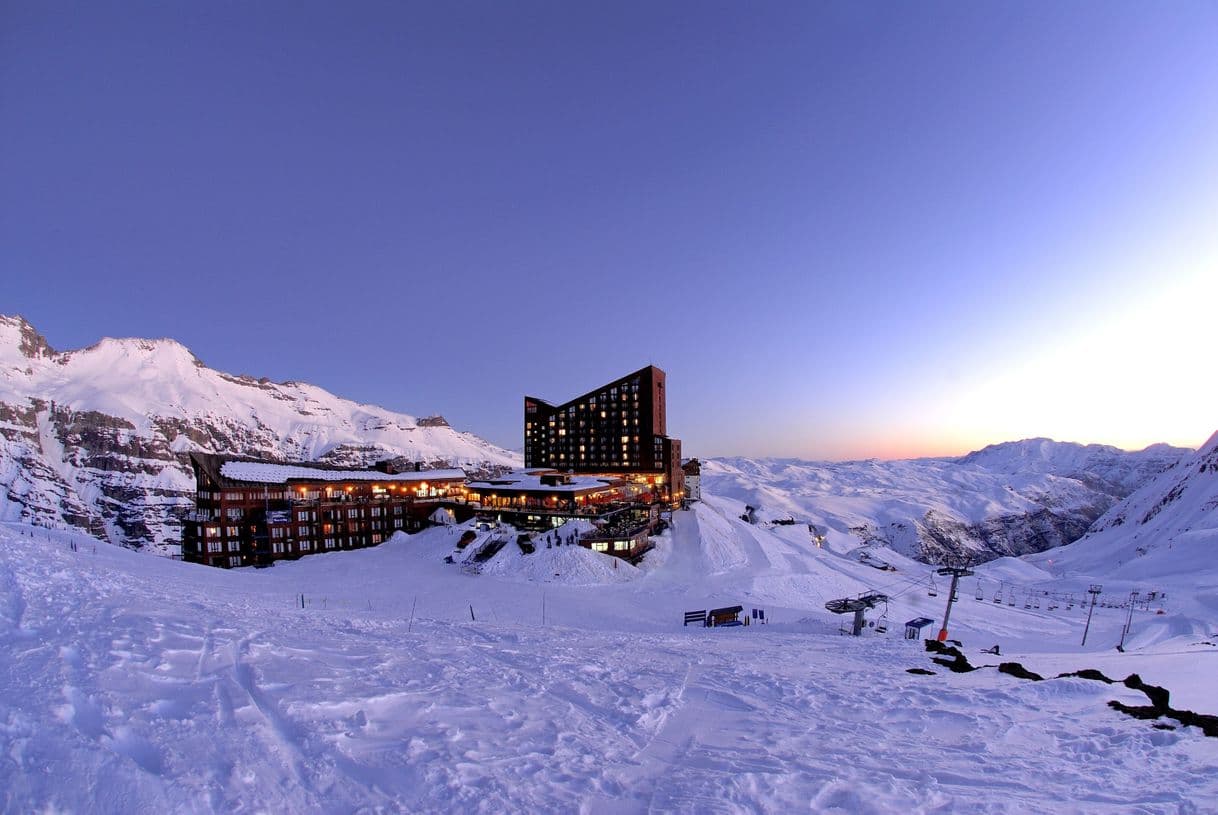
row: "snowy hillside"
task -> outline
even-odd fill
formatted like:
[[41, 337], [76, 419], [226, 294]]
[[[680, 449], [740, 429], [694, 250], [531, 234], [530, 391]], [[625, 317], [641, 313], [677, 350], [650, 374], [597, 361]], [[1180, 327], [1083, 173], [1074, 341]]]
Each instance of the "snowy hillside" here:
[[[638, 570], [576, 546], [540, 546], [530, 555], [510, 543], [477, 571], [467, 562], [498, 529], [456, 553], [463, 528], [435, 528], [370, 549], [313, 556], [262, 570], [222, 570], [142, 555], [61, 532], [0, 525], [0, 638], [9, 659], [0, 675], [0, 810], [74, 812], [581, 812], [585, 813], [1206, 812], [1218, 807], [1218, 740], [1167, 719], [1143, 721], [1109, 708], [1108, 701], [1145, 706], [1144, 694], [1080, 677], [1027, 681], [994, 670], [1009, 659], [1048, 677], [1091, 667], [1120, 680], [1132, 672], [1170, 690], [1173, 707], [1214, 715], [1216, 609], [1189, 601], [1184, 582], [1168, 583], [1168, 613], [1137, 609], [1125, 653], [1113, 651], [1128, 612], [1105, 604], [1096, 608], [1086, 649], [1080, 647], [1085, 609], [1046, 601], [1085, 589], [1091, 575], [1054, 576], [1047, 570], [1009, 557], [986, 564], [962, 586], [950, 629], [978, 671], [956, 674], [931, 661], [920, 642], [902, 639], [902, 621], [921, 615], [941, 620], [945, 593], [930, 597], [930, 569], [891, 550], [875, 549], [896, 571], [879, 570], [817, 543], [805, 527], [754, 525], [738, 519], [743, 503], [715, 496], [681, 513]], [[823, 601], [869, 589], [890, 594], [861, 638], [843, 637]], [[717, 629], [682, 627], [683, 611], [735, 604], [765, 609], [770, 625]], [[1018, 605], [990, 601], [997, 586], [1020, 592]], [[999, 642], [1001, 658], [979, 652]]]
[[184, 453], [192, 450], [360, 465], [390, 457], [471, 467], [520, 464], [518, 455], [451, 428], [441, 417], [422, 419], [344, 400], [305, 382], [276, 383], [212, 371], [174, 340], [106, 339], [86, 349], [58, 353], [22, 318], [0, 316], [0, 519], [35, 521], [43, 525], [76, 527], [126, 546], [170, 549], [180, 540], [174, 518], [193, 498], [194, 481]]
[[[1103, 572], [1131, 579], [1155, 579], [1167, 576], [1191, 575], [1203, 580], [1207, 574], [1213, 578], [1198, 591], [1218, 610], [1218, 575], [1211, 574], [1218, 559], [1218, 436], [1217, 432], [1199, 451], [1153, 479], [1107, 512], [1080, 541], [1051, 554], [1055, 571]], [[1047, 564], [1051, 561], [1043, 556], [1039, 561]]]
[[813, 524], [832, 546], [840, 550], [879, 543], [926, 562], [940, 562], [947, 556], [966, 554], [977, 560], [1043, 551], [1078, 539], [1104, 511], [1153, 476], [1191, 454], [1189, 450], [1159, 444], [1139, 452], [1035, 439], [992, 446], [958, 459], [875, 460], [832, 463], [779, 459], [708, 459], [703, 465], [703, 488], [710, 494], [732, 497], [756, 508], [759, 521], [790, 519]]

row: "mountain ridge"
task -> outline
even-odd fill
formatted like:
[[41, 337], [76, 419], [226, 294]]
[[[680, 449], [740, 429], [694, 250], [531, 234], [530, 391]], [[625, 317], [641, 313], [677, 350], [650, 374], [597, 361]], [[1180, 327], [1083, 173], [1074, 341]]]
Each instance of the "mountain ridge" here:
[[754, 507], [761, 522], [790, 518], [813, 524], [829, 545], [839, 551], [879, 546], [931, 563], [965, 556], [975, 562], [1042, 551], [1079, 540], [1102, 514], [1151, 478], [1193, 454], [1192, 450], [1156, 444], [1135, 453], [1108, 446], [1059, 442], [1042, 438], [999, 443], [960, 457], [816, 463], [794, 459], [732, 457], [705, 459], [702, 473], [704, 491]]
[[300, 381], [278, 382], [211, 369], [177, 339], [104, 338], [85, 348], [57, 352], [25, 318], [0, 316], [0, 519], [79, 528], [122, 545], [172, 554], [180, 538], [179, 519], [192, 503], [194, 484], [186, 453], [193, 450], [285, 460], [319, 461], [361, 467], [389, 457], [435, 466], [452, 465], [478, 470], [518, 466], [519, 455], [449, 426], [442, 416], [417, 417], [342, 398], [316, 385]]

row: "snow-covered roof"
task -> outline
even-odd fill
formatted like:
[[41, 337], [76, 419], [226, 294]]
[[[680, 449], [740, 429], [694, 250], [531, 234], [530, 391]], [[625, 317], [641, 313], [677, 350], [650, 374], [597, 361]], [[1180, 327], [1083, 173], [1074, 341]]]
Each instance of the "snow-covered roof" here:
[[490, 480], [474, 481], [467, 485], [468, 489], [479, 492], [491, 492], [496, 490], [511, 491], [532, 491], [549, 493], [560, 492], [574, 493], [607, 488], [612, 485], [613, 479], [598, 477], [570, 475], [566, 477], [570, 483], [552, 485], [542, 483], [541, 473], [551, 472], [546, 470], [523, 470], [508, 473]]
[[222, 464], [220, 470], [222, 476], [238, 481], [271, 484], [283, 484], [290, 480], [324, 481], [331, 482], [354, 481], [385, 482], [414, 482], [456, 480], [464, 480], [465, 472], [459, 469], [442, 469], [390, 474], [378, 471], [360, 470], [334, 470], [301, 466], [258, 462], [230, 461]]

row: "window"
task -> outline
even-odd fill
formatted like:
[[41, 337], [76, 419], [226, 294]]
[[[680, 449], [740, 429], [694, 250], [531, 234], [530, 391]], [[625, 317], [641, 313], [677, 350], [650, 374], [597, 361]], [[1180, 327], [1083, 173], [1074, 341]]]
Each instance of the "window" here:
[[285, 551], [285, 543], [281, 542], [276, 542], [272, 544], [272, 549], [273, 553], [278, 554], [283, 554]]
[[233, 552], [240, 551], [240, 541], [228, 541], [228, 551]]
[[381, 514], [381, 507], [375, 507], [371, 509], [371, 517], [379, 517]]
[[285, 529], [281, 527], [276, 527], [271, 529], [271, 537], [275, 539], [279, 539], [285, 537]]
[[326, 549], [335, 549], [335, 540], [332, 538], [326, 538], [324, 544]]
[[599, 552], [607, 552], [609, 547], [609, 543], [604, 541], [595, 541], [591, 543], [591, 550]]
[[311, 542], [306, 540], [299, 543], [299, 548], [302, 552], [311, 550]]
[[402, 507], [399, 505], [395, 506], [394, 507], [394, 515], [401, 515], [402, 513]]
[[301, 525], [297, 527], [298, 531], [298, 535], [302, 537], [310, 535], [310, 527], [307, 525]]
[[347, 512], [347, 518], [355, 518], [359, 517], [359, 510], [354, 508], [350, 508]]
[[238, 538], [240, 534], [239, 527], [235, 526], [227, 526], [226, 529], [226, 536], [229, 538]]
[[223, 544], [219, 541], [208, 541], [207, 546], [207, 552], [221, 552]]
[[220, 527], [216, 526], [208, 526], [204, 528], [204, 533], [205, 537], [220, 537]]
[[238, 520], [242, 518], [243, 514], [243, 509], [235, 507], [231, 507], [226, 509], [225, 515], [232, 520]]
[[230, 567], [239, 567], [241, 564], [241, 556], [231, 556], [228, 560]]
[[383, 537], [381, 534], [373, 534], [371, 537], [371, 542], [374, 544], [378, 544], [382, 541]]
[[615, 551], [625, 551], [629, 550], [630, 546], [630, 541], [614, 541], [614, 547]]

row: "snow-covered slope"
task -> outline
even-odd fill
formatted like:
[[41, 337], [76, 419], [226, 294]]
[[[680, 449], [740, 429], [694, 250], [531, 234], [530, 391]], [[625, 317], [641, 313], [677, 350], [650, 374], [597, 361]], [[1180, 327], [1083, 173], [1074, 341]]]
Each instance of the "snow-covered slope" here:
[[[1132, 672], [1169, 689], [1174, 707], [1212, 715], [1218, 671], [1212, 640], [1168, 622], [1186, 614], [1169, 602], [1170, 616], [1137, 610], [1127, 653], [1113, 651], [1127, 612], [1106, 605], [1096, 608], [1086, 649], [1080, 648], [1085, 609], [1011, 606], [973, 598], [970, 578], [953, 613], [952, 633], [979, 671], [956, 675], [931, 662], [919, 642], [902, 639], [901, 622], [915, 616], [941, 617], [945, 596], [927, 596], [928, 567], [884, 550], [896, 572], [880, 571], [815, 543], [806, 527], [749, 525], [738, 501], [714, 496], [675, 518], [640, 568], [613, 567], [611, 558], [576, 547], [542, 547], [528, 555], [509, 542], [479, 573], [445, 561], [464, 529], [436, 528], [371, 549], [314, 556], [264, 569], [218, 570], [96, 545], [82, 535], [0, 525], [0, 733], [0, 812], [573, 812], [596, 813], [915, 812], [1208, 812], [1218, 805], [1218, 740], [1169, 721], [1142, 721], [1108, 708], [1110, 699], [1141, 706], [1146, 698], [1123, 687], [1072, 677], [1029, 682], [996, 672], [996, 663], [1011, 659], [1047, 676], [1093, 667], [1119, 680]], [[1006, 557], [978, 569], [987, 593], [1001, 580], [1025, 590], [1076, 591], [1089, 577], [1055, 578], [1043, 569]], [[859, 638], [839, 636], [823, 601], [866, 589], [884, 590], [892, 600], [867, 616], [878, 625]], [[766, 610], [770, 625], [715, 629], [682, 627], [683, 611], [736, 604]], [[1212, 632], [1218, 610], [1187, 622]], [[1001, 658], [979, 651], [1000, 642]]]
[[195, 450], [267, 457], [283, 460], [324, 460], [338, 464], [366, 464], [389, 457], [474, 468], [519, 465], [519, 456], [468, 433], [457, 432], [440, 417], [422, 419], [348, 401], [303, 382], [276, 383], [211, 370], [175, 340], [106, 339], [86, 349], [58, 353], [22, 318], [0, 316], [0, 519], [33, 521], [50, 526], [70, 525], [128, 546], [170, 550], [180, 540], [174, 517], [190, 503], [194, 481], [184, 453]]
[[[1218, 436], [1217, 432], [1199, 451], [1151, 480], [1101, 517], [1086, 535], [1076, 542], [1052, 554], [1052, 564], [1056, 571], [1076, 571], [1127, 579], [1159, 579], [1169, 576], [1191, 576], [1198, 581], [1193, 593], [1218, 608], [1218, 490]], [[1048, 563], [1049, 559], [1041, 556], [1038, 561]]]
[[1193, 451], [1158, 444], [1139, 452], [1034, 439], [991, 446], [962, 458], [827, 463], [782, 459], [714, 459], [703, 462], [703, 488], [711, 494], [734, 498], [756, 508], [758, 520], [792, 519], [814, 525], [830, 545], [842, 550], [876, 542], [925, 561], [938, 562], [951, 555], [968, 554], [975, 560], [1042, 551], [1078, 539], [1103, 512], [1149, 478], [1174, 465]]

